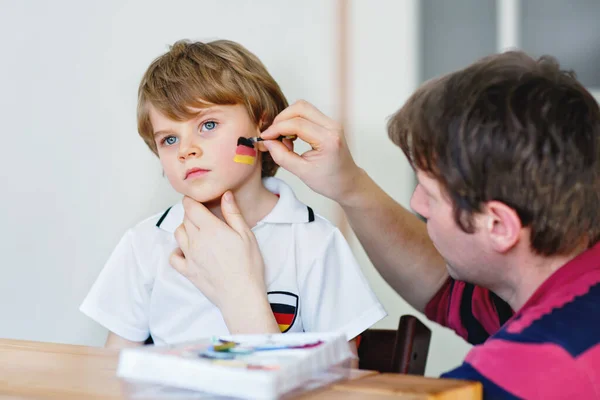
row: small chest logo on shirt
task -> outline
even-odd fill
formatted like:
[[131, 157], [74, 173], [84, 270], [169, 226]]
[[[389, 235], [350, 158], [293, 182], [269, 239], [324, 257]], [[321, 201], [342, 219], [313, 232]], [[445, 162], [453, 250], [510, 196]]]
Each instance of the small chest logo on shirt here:
[[297, 315], [298, 309], [298, 296], [290, 292], [276, 291], [267, 293], [270, 305], [281, 332], [284, 333], [288, 331], [293, 325]]

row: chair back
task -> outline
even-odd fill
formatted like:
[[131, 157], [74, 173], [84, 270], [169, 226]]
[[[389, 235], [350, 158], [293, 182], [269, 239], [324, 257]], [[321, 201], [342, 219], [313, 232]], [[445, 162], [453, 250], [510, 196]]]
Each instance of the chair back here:
[[416, 317], [411, 315], [405, 315], [400, 318], [397, 330], [369, 329], [362, 334], [358, 351], [360, 369], [374, 370], [384, 373], [400, 373], [416, 375], [424, 375], [431, 336], [431, 330]]

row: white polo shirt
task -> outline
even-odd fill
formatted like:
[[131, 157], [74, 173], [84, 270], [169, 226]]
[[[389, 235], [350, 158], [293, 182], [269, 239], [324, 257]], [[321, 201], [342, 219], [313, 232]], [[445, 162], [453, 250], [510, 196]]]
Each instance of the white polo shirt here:
[[[344, 332], [349, 341], [387, 315], [370, 288], [346, 241], [338, 229], [298, 200], [289, 186], [277, 178], [267, 178], [262, 181], [266, 188], [280, 197], [273, 210], [252, 229], [257, 239], [264, 261], [269, 302], [282, 332]], [[150, 334], [157, 345], [189, 341], [204, 337], [229, 333], [219, 309], [213, 304], [187, 279], [169, 265], [169, 256], [177, 246], [173, 233], [183, 220], [184, 212], [182, 204], [178, 203], [167, 210], [145, 220], [126, 232], [107, 262], [80, 308], [82, 312], [119, 336], [132, 341], [145, 341]]]

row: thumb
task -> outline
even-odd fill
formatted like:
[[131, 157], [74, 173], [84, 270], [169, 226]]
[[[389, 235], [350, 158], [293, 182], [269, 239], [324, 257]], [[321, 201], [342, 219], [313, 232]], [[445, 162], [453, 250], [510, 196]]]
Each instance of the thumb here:
[[303, 175], [303, 172], [307, 165], [307, 161], [297, 154], [291, 149], [287, 147], [283, 142], [273, 140], [263, 142], [273, 159], [277, 164], [295, 175], [299, 176]]
[[239, 209], [233, 195], [229, 190], [222, 197], [221, 206], [221, 210], [227, 224], [237, 232], [242, 233], [250, 230]]

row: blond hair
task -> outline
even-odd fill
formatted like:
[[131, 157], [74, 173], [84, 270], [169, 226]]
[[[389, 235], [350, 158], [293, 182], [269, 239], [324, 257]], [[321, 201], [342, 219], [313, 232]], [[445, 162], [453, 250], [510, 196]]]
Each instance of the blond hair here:
[[[154, 60], [145, 73], [139, 86], [137, 116], [138, 132], [152, 152], [158, 155], [153, 129], [149, 117], [149, 108], [150, 104], [167, 117], [177, 121], [184, 121], [193, 118], [196, 114], [193, 109], [206, 108], [207, 104], [226, 105], [243, 105], [254, 124], [262, 131], [269, 127], [276, 116], [289, 105], [280, 88], [259, 59], [240, 44], [225, 40], [219, 40], [206, 43], [183, 40], [173, 44], [168, 52]], [[273, 176], [278, 168], [269, 153], [262, 153], [262, 176]]]

